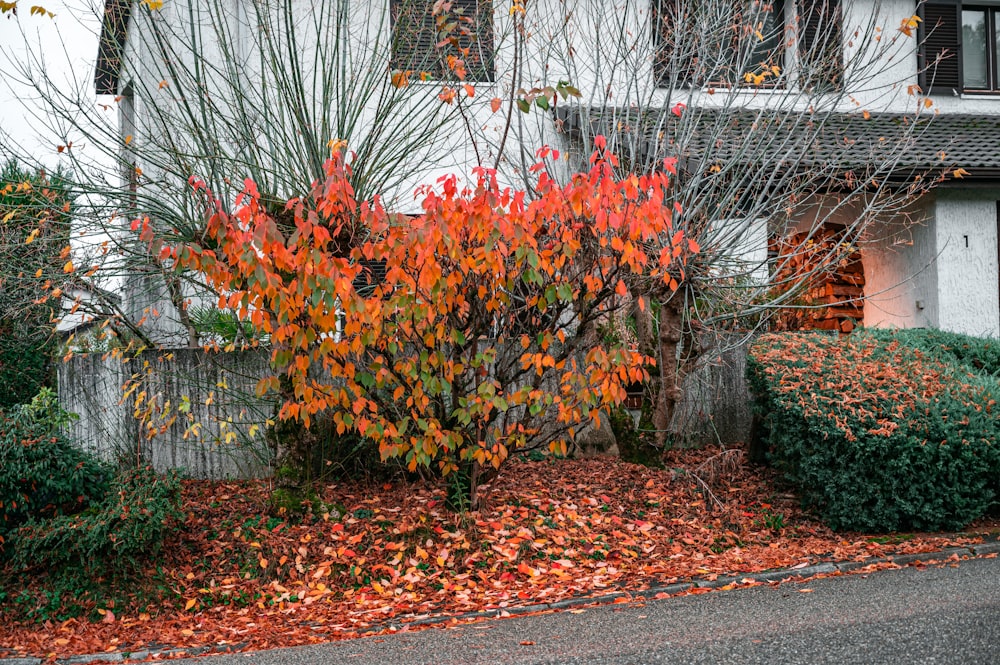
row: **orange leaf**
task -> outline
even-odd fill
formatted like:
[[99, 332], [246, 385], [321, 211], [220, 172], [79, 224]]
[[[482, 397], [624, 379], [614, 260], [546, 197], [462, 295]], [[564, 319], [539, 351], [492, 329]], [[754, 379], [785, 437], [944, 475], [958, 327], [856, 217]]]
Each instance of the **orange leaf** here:
[[406, 87], [409, 83], [409, 76], [412, 72], [396, 70], [391, 73], [391, 85], [397, 88], [401, 88]]
[[491, 108], [492, 112], [496, 113], [500, 109], [502, 105], [502, 99], [498, 98], [493, 98], [490, 103]]
[[185, 605], [185, 611], [187, 611], [191, 609], [197, 603], [196, 599], [192, 598], [193, 599], [188, 599]]

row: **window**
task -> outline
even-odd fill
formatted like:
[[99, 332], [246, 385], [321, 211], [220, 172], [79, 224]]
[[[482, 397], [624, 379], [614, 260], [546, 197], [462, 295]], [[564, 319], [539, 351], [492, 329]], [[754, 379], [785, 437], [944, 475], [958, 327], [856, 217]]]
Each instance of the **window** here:
[[[839, 86], [842, 75], [841, 13], [839, 0], [798, 0], [794, 3], [779, 0], [651, 0], [651, 14], [654, 28], [654, 74], [660, 86], [726, 85], [778, 86], [785, 83], [785, 48], [794, 33], [797, 47], [799, 87]], [[789, 30], [789, 21], [793, 17], [795, 29]]]
[[490, 82], [494, 80], [493, 54], [493, 8], [491, 0], [451, 0], [450, 10], [434, 15], [434, 0], [390, 0], [392, 35], [391, 69], [410, 73], [414, 76], [442, 80], [461, 78], [471, 81]]
[[964, 89], [969, 90], [1000, 90], [997, 71], [997, 58], [1000, 42], [997, 38], [998, 26], [1000, 26], [1000, 13], [995, 9], [962, 9], [962, 62], [964, 74]]
[[784, 2], [778, 0], [651, 0], [651, 16], [655, 29], [653, 33], [655, 46], [654, 71], [658, 84], [663, 86], [712, 85], [775, 85], [783, 73]]
[[972, 4], [937, 2], [924, 5], [920, 49], [920, 86], [932, 94], [1000, 93], [1000, 6], [985, 6]]
[[799, 87], [803, 89], [821, 90], [826, 89], [839, 89], [842, 83], [843, 74], [842, 35], [842, 14], [839, 0], [801, 0], [797, 3], [796, 30], [797, 34]]

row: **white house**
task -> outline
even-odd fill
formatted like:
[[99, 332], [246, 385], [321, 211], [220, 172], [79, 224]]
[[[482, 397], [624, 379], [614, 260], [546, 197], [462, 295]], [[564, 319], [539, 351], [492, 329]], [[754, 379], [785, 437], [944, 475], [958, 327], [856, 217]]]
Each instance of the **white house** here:
[[[864, 324], [935, 328], [1000, 337], [1000, 241], [1000, 2], [869, 0], [450, 0], [326, 0], [273, 3], [263, 0], [107, 0], [95, 81], [98, 93], [116, 96], [121, 115], [123, 163], [142, 210], [181, 220], [189, 204], [171, 192], [193, 174], [227, 190], [252, 175], [278, 198], [306, 192], [332, 139], [345, 139], [368, 186], [404, 212], [415, 208], [413, 189], [449, 172], [467, 173], [476, 164], [495, 166], [510, 183], [521, 183], [535, 149], [548, 142], [570, 156], [563, 171], [585, 159], [594, 133], [607, 134], [624, 159], [643, 169], [675, 156], [685, 209], [710, 220], [710, 237], [743, 251], [751, 273], [766, 268], [768, 237], [823, 225], [858, 228], [864, 274]], [[139, 310], [170, 298], [161, 292], [144, 300], [135, 292]], [[157, 316], [172, 317], [168, 302], [159, 303]]]

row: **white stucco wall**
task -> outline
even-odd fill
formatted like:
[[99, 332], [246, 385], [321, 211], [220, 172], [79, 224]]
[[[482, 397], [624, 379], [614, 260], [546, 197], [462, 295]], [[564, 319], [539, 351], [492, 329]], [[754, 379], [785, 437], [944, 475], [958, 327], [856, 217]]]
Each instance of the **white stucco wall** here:
[[1000, 284], [998, 278], [997, 202], [1000, 198], [1000, 189], [940, 189], [927, 196], [905, 223], [899, 221], [878, 225], [863, 251], [866, 280], [865, 326], [929, 327], [978, 336], [1000, 337]]
[[[793, 29], [789, 29], [784, 63], [791, 85], [776, 89], [740, 87], [665, 91], [654, 86], [652, 65], [653, 41], [648, 0], [537, 0], [527, 4], [520, 39], [515, 38], [514, 20], [506, 3], [497, 3], [494, 13], [495, 83], [475, 83], [475, 98], [466, 100], [463, 114], [454, 113], [426, 150], [413, 150], [409, 165], [402, 165], [397, 171], [411, 174], [382, 195], [402, 212], [417, 212], [412, 190], [451, 172], [467, 176], [477, 160], [487, 166], [498, 165], [502, 181], [519, 185], [535, 150], [545, 144], [565, 147], [550, 115], [534, 107], [528, 115], [515, 111], [508, 132], [505, 114], [492, 112], [489, 101], [497, 97], [506, 100], [520, 91], [568, 81], [581, 90], [581, 99], [562, 102], [597, 107], [646, 108], [684, 102], [689, 106], [818, 107], [827, 103], [820, 97], [803, 98], [795, 88], [796, 54]], [[901, 22], [916, 12], [915, 0], [843, 0], [844, 51], [849, 92], [836, 102], [837, 110], [912, 112], [923, 105], [911, 86], [917, 83], [916, 34], [907, 36], [898, 30]], [[168, 0], [153, 19], [178, 29], [189, 28], [188, 2], [202, 12], [221, 6], [230, 16], [229, 34], [243, 44], [235, 49], [245, 57], [246, 90], [252, 92], [261, 61], [253, 55], [253, 21], [238, 9], [245, 0], [212, 0], [208, 4], [187, 0]], [[347, 5], [349, 44], [359, 68], [369, 65], [364, 49], [387, 49], [388, 0], [334, 0]], [[148, 12], [136, 11], [141, 18], [130, 31], [126, 60], [155, 87], [162, 75], [143, 39]], [[410, 110], [400, 116], [400, 127], [432, 122], [440, 83], [414, 83], [403, 93], [412, 99]], [[969, 98], [935, 97], [930, 112], [1000, 113], [999, 96]], [[296, 13], [303, 14], [298, 56], [308, 62], [316, 50], [308, 26], [319, 4], [295, 3]], [[355, 127], [355, 137], [329, 137], [355, 140], [370, 128], [375, 112], [374, 99]], [[210, 29], [202, 46], [213, 66], [221, 65]], [[157, 91], [159, 112], [169, 112], [172, 90]], [[152, 118], [152, 111], [137, 100], [136, 117]], [[793, 22], [795, 2], [786, 6], [786, 21]], [[221, 91], [213, 91], [216, 104], [227, 102]], [[497, 154], [502, 142], [504, 155]]]
[[1000, 287], [998, 281], [997, 201], [1000, 197], [1000, 190], [944, 189], [938, 192], [934, 208], [935, 228], [935, 240], [937, 247], [938, 317], [937, 326], [945, 330], [980, 336], [1000, 337]]
[[938, 301], [935, 228], [932, 197], [916, 204], [906, 216], [875, 224], [862, 248], [862, 257], [866, 282], [865, 286], [864, 325], [872, 327], [936, 327], [938, 319]]

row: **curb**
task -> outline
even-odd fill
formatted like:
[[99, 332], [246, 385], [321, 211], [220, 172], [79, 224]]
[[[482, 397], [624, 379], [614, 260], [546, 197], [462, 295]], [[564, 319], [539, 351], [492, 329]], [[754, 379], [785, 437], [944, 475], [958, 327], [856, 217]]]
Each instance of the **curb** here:
[[[984, 543], [963, 547], [953, 547], [933, 552], [870, 558], [861, 561], [825, 562], [797, 568], [791, 568], [707, 579], [697, 579], [653, 587], [633, 592], [623, 590], [596, 596], [572, 598], [552, 602], [491, 609], [452, 615], [425, 617], [389, 621], [363, 633], [361, 637], [377, 634], [387, 630], [398, 631], [411, 627], [475, 621], [481, 619], [513, 616], [599, 605], [611, 604], [622, 601], [662, 599], [679, 595], [695, 589], [719, 589], [727, 586], [738, 587], [754, 582], [765, 583], [802, 582], [815, 576], [850, 573], [872, 565], [888, 563], [901, 567], [958, 557], [974, 558], [1000, 553], [1000, 534], [991, 534], [984, 537]], [[219, 645], [187, 648], [169, 648], [85, 654], [55, 660], [55, 665], [86, 665], [93, 662], [120, 662], [144, 660], [152, 657], [163, 658], [227, 653], [241, 650], [246, 644], [223, 644]], [[0, 658], [0, 665], [41, 665], [45, 659], [34, 657]]]

